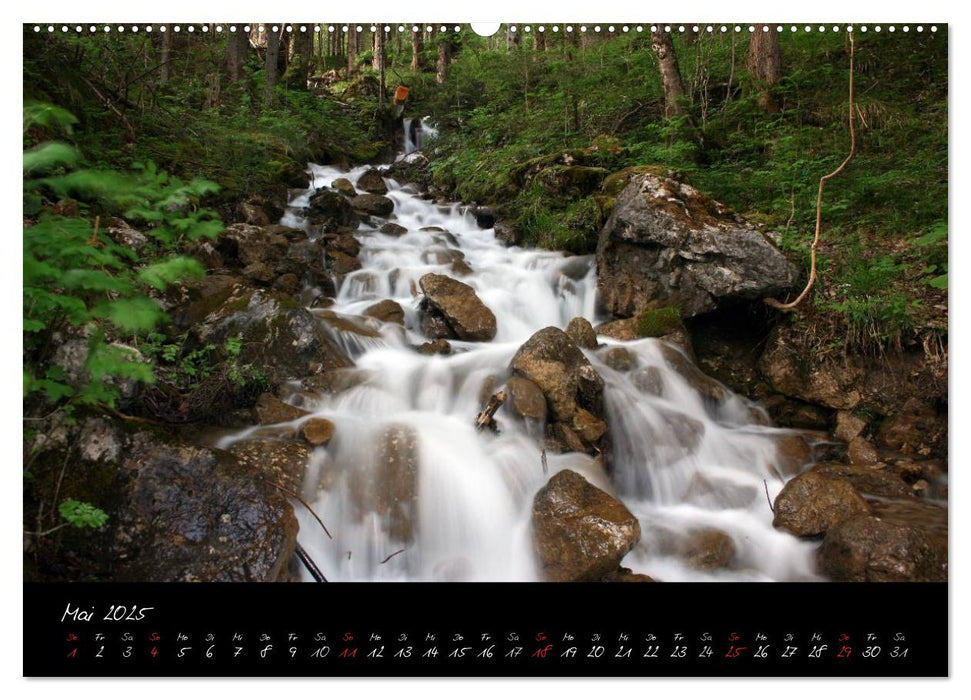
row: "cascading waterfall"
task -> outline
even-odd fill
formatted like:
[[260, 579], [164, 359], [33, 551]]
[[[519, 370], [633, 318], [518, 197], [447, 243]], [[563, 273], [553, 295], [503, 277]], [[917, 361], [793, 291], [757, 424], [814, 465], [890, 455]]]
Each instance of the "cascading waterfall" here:
[[404, 135], [404, 147], [403, 152], [406, 155], [423, 148], [428, 144], [430, 140], [436, 136], [438, 132], [429, 122], [426, 117], [417, 120], [410, 118], [403, 119]]
[[[408, 232], [396, 237], [364, 225], [354, 233], [361, 244], [361, 268], [345, 277], [329, 310], [377, 331], [370, 337], [340, 330], [330, 331], [355, 361], [356, 386], [302, 406], [337, 425], [331, 444], [317, 449], [307, 469], [302, 494], [326, 522], [335, 539], [328, 539], [310, 515], [299, 507], [300, 542], [331, 581], [529, 581], [539, 579], [531, 539], [530, 511], [534, 495], [559, 469], [574, 469], [595, 485], [618, 496], [641, 521], [642, 541], [621, 563], [664, 581], [703, 580], [814, 580], [813, 546], [772, 528], [767, 492], [774, 498], [784, 483], [773, 465], [781, 431], [758, 424], [752, 403], [725, 390], [719, 402], [704, 397], [672, 367], [670, 352], [678, 350], [652, 338], [623, 343], [601, 336], [600, 343], [629, 350], [636, 368], [622, 373], [605, 364], [602, 350], [584, 352], [604, 379], [613, 464], [611, 475], [592, 457], [575, 453], [547, 455], [548, 474], [543, 472], [542, 426], [522, 422], [499, 410], [500, 433], [476, 432], [471, 423], [488, 395], [503, 384], [512, 355], [536, 331], [549, 325], [563, 328], [578, 315], [596, 323], [596, 279], [593, 258], [503, 246], [460, 205], [441, 205], [421, 199], [414, 190], [385, 179], [395, 206], [392, 219]], [[461, 278], [497, 316], [497, 335], [491, 343], [452, 342], [452, 355], [421, 355], [412, 348], [428, 340], [419, 331], [417, 283], [429, 271], [454, 276], [449, 267], [461, 255], [473, 272]], [[731, 567], [710, 571], [693, 568], [679, 548], [687, 533], [714, 527], [731, 537], [736, 552]], [[405, 327], [361, 317], [363, 310], [382, 299], [393, 299], [405, 310]], [[366, 166], [348, 172], [316, 165], [310, 167], [315, 187], [326, 186], [341, 176], [356, 182]], [[312, 190], [295, 195], [282, 224], [307, 228], [299, 213], [308, 203]]]

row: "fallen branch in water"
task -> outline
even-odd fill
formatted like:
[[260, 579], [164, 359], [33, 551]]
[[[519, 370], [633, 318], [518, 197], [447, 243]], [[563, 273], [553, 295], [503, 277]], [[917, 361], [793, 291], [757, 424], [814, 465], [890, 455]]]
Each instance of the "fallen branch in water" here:
[[506, 400], [506, 393], [501, 390], [491, 396], [487, 405], [477, 416], [475, 422], [475, 426], [478, 431], [488, 428], [494, 432], [498, 432], [498, 428], [494, 419], [494, 415]]
[[329, 582], [309, 555], [297, 541], [295, 548], [295, 553], [317, 582]]
[[391, 559], [397, 555], [406, 551], [404, 548], [396, 551], [389, 555], [383, 560], [379, 563], [382, 565], [386, 563]]
[[767, 483], [765, 479], [763, 479], [763, 483], [765, 491], [766, 496], [770, 510], [775, 513], [774, 507], [768, 492]]
[[311, 506], [304, 501], [299, 495], [291, 490], [276, 483], [261, 477], [263, 481], [277, 489], [283, 493], [293, 498], [303, 505], [317, 521], [330, 539], [334, 539], [331, 535], [320, 517], [316, 513]]

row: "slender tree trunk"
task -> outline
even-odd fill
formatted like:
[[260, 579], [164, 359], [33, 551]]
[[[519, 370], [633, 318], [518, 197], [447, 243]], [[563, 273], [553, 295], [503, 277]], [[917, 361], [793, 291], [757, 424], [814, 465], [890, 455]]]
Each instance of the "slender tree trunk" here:
[[348, 60], [348, 76], [349, 78], [356, 74], [358, 70], [357, 65], [357, 41], [358, 39], [356, 27], [352, 24], [348, 26], [347, 38], [348, 46], [347, 54]]
[[446, 80], [451, 60], [452, 47], [446, 38], [438, 44], [437, 59], [436, 81], [440, 84], [444, 84]]
[[172, 42], [172, 24], [164, 24], [165, 30], [161, 37], [160, 64], [161, 62], [159, 81], [161, 87], [168, 83], [170, 76], [170, 66]]
[[545, 32], [536, 31], [534, 35], [534, 44], [535, 50], [540, 51], [545, 51], [547, 42]]
[[309, 31], [307, 32], [301, 32], [295, 37], [299, 71], [299, 89], [306, 90], [308, 83], [307, 79], [310, 74], [314, 58], [313, 43], [313, 33]]
[[379, 106], [383, 107], [385, 100], [386, 74], [386, 67], [385, 36], [383, 25], [377, 22], [374, 38], [374, 54], [373, 67], [379, 74], [380, 85], [379, 98]]
[[230, 33], [227, 45], [226, 62], [226, 66], [228, 77], [230, 83], [236, 83], [242, 80], [243, 74], [242, 68], [245, 63], [246, 58], [249, 47], [249, 36], [239, 27], [236, 32]]
[[774, 89], [779, 83], [781, 76], [781, 54], [779, 42], [779, 34], [772, 25], [756, 24], [751, 37], [749, 56], [749, 66], [756, 88], [761, 91], [759, 103], [763, 110], [769, 113], [776, 113], [780, 112], [780, 106], [774, 94]]
[[278, 25], [278, 31], [273, 31], [272, 26], [266, 26], [266, 34], [267, 46], [264, 67], [264, 106], [270, 106], [273, 101], [274, 89], [277, 82], [279, 65], [278, 66], [281, 43], [281, 35], [285, 31], [283, 27]]
[[423, 34], [422, 29], [416, 32], [412, 32], [412, 54], [411, 65], [410, 67], [413, 72], [417, 72], [423, 69], [423, 63], [421, 54], [424, 47]]
[[684, 96], [684, 87], [673, 44], [670, 34], [659, 27], [657, 31], [651, 31], [652, 48], [658, 60], [660, 72], [662, 77], [665, 101], [665, 115], [670, 118], [684, 114], [680, 103]]

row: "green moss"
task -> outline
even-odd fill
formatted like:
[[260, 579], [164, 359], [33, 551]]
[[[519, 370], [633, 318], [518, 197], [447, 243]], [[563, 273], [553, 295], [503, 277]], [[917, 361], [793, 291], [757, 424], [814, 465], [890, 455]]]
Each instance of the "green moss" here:
[[684, 329], [684, 326], [679, 309], [674, 307], [662, 307], [655, 309], [649, 309], [640, 313], [637, 318], [637, 332], [640, 337], [660, 337]]

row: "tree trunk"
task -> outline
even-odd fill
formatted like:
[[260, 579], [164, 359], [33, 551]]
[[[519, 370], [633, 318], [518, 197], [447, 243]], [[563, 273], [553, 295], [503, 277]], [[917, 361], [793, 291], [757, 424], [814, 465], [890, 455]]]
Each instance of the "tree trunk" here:
[[534, 35], [534, 44], [535, 50], [540, 51], [546, 51], [546, 39], [545, 32], [536, 31]]
[[769, 113], [776, 113], [780, 112], [780, 106], [774, 94], [774, 89], [779, 83], [781, 76], [781, 54], [779, 42], [779, 34], [773, 26], [757, 24], [751, 38], [749, 57], [749, 66], [756, 88], [761, 91], [759, 102], [763, 110]]
[[161, 64], [159, 82], [161, 87], [168, 83], [170, 76], [170, 66], [172, 42], [172, 24], [164, 24], [165, 30], [161, 37], [160, 64]]
[[440, 84], [444, 84], [446, 80], [451, 60], [452, 47], [446, 38], [438, 44], [437, 60], [436, 81]]
[[412, 50], [411, 69], [413, 72], [417, 72], [423, 69], [423, 63], [421, 55], [424, 46], [422, 29], [416, 32], [412, 32]]
[[227, 48], [226, 66], [228, 77], [230, 83], [236, 83], [243, 79], [243, 72], [242, 68], [245, 63], [246, 58], [249, 47], [249, 39], [248, 34], [239, 27], [236, 32], [230, 33]]
[[665, 103], [665, 116], [669, 118], [679, 116], [684, 113], [680, 103], [684, 96], [684, 88], [672, 40], [670, 34], [659, 27], [657, 31], [651, 31], [652, 48], [658, 61], [663, 84]]
[[379, 94], [379, 106], [383, 107], [385, 102], [386, 70], [385, 33], [382, 25], [378, 22], [374, 38], [374, 50], [373, 67], [379, 74], [380, 87]]
[[354, 76], [357, 72], [357, 31], [354, 24], [348, 25], [347, 39], [348, 77]]
[[286, 30], [280, 25], [277, 31], [273, 31], [272, 26], [266, 26], [266, 34], [267, 46], [264, 67], [264, 106], [270, 106], [273, 102], [274, 90], [278, 76], [278, 66], [282, 33]]

